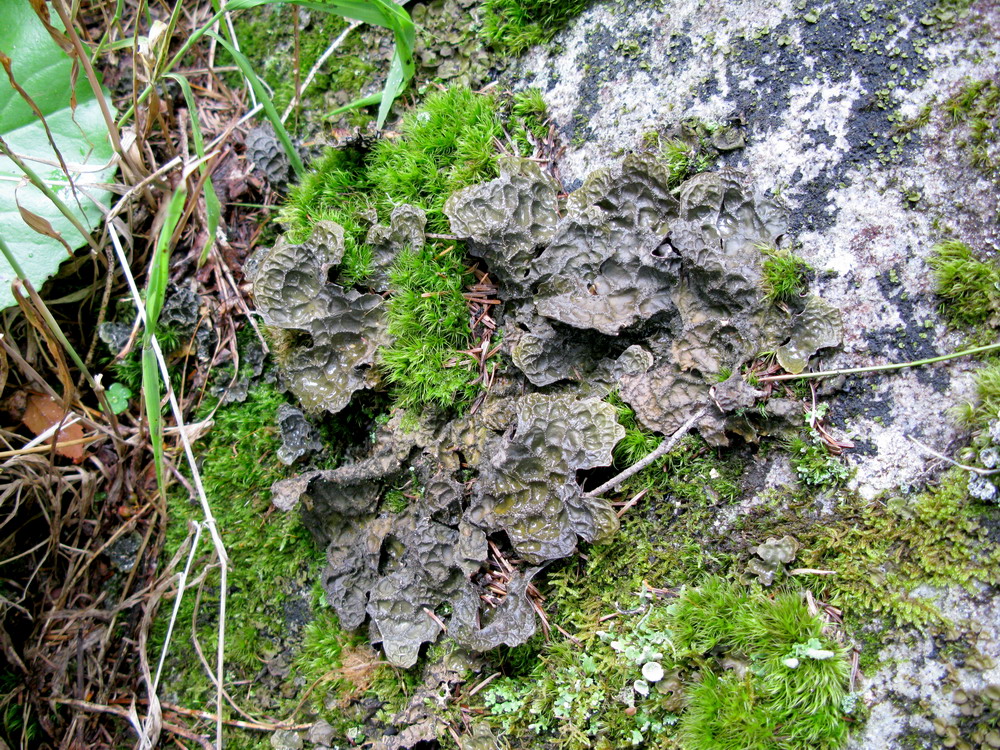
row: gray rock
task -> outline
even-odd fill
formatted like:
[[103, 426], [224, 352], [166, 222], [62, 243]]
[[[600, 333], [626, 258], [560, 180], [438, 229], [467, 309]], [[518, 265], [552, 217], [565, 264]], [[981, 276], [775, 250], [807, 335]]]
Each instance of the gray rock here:
[[312, 743], [322, 746], [331, 746], [335, 734], [335, 730], [326, 720], [322, 719], [311, 726], [307, 733], [307, 740]]
[[301, 750], [303, 746], [303, 741], [299, 733], [291, 730], [277, 730], [270, 736], [270, 743], [274, 750]]

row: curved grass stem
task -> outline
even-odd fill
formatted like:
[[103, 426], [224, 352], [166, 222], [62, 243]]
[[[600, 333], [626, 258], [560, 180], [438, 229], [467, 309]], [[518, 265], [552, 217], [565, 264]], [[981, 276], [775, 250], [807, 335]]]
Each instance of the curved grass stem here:
[[925, 365], [953, 359], [964, 356], [968, 356], [1000, 350], [1000, 343], [997, 343], [930, 358], [906, 362], [874, 366], [802, 373], [767, 376], [759, 378], [759, 382], [773, 382], [800, 379], [805, 379], [894, 370]]

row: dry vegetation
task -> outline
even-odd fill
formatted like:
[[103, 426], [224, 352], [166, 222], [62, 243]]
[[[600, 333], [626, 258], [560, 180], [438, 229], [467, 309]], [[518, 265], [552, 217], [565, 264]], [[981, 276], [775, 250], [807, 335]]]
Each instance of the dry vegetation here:
[[[105, 113], [119, 168], [111, 205], [103, 206], [107, 221], [41, 291], [16, 281], [18, 305], [0, 313], [0, 380], [3, 420], [0, 483], [0, 734], [14, 746], [96, 747], [154, 743], [160, 737], [205, 744], [188, 726], [199, 713], [155, 701], [159, 654], [149, 648], [150, 625], [159, 608], [171, 608], [188, 560], [183, 547], [173, 559], [165, 560], [166, 494], [159, 488], [148, 419], [136, 386], [132, 396], [104, 392], [100, 381], [135, 382], [143, 336], [139, 323], [111, 359], [98, 339], [98, 326], [116, 315], [112, 300], [130, 297], [130, 274], [143, 290], [158, 240], [171, 251], [167, 282], [198, 294], [197, 320], [187, 340], [160, 340], [177, 403], [174, 411], [164, 396], [164, 483], [183, 483], [194, 498], [199, 493], [182, 472], [181, 430], [193, 439], [211, 425], [209, 388], [238, 370], [237, 332], [249, 319], [240, 266], [257, 242], [276, 198], [245, 159], [245, 138], [257, 110], [244, 89], [227, 86], [231, 60], [216, 41], [204, 38], [170, 67], [183, 42], [214, 15], [211, 3], [56, 2], [51, 6], [67, 23], [67, 35], [52, 31], [80, 71], [76, 85], [84, 88], [101, 76], [119, 114]], [[190, 535], [214, 553], [200, 556], [186, 578], [190, 587], [212, 567], [225, 567], [210, 515]], [[217, 233], [211, 195], [206, 204], [208, 177], [222, 204]], [[213, 646], [206, 644], [205, 666], [218, 673]], [[221, 35], [232, 27], [228, 13], [215, 26]], [[202, 594], [218, 607], [219, 591]], [[107, 396], [118, 397], [113, 409], [103, 408]], [[116, 318], [132, 323], [134, 311]]]

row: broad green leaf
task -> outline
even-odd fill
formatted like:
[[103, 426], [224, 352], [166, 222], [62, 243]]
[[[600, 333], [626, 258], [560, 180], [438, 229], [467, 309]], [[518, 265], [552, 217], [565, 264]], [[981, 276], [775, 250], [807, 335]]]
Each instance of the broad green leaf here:
[[[0, 0], [0, 50], [11, 58], [14, 79], [31, 97], [42, 113], [77, 188], [75, 194], [50, 145], [43, 126], [0, 67], [0, 136], [52, 189], [87, 229], [94, 229], [103, 215], [93, 201], [109, 202], [109, 192], [95, 186], [110, 180], [116, 168], [110, 165], [113, 152], [99, 104], [82, 74], [76, 86], [76, 108], [72, 109], [71, 60], [50, 37], [32, 10], [29, 0]], [[0, 232], [29, 280], [38, 288], [69, 255], [59, 240], [38, 233], [23, 220], [22, 210], [41, 218], [74, 249], [86, 243], [72, 223], [35, 186], [28, 184], [23, 172], [9, 159], [0, 154]], [[9, 287], [16, 275], [8, 262], [0, 257], [0, 310], [15, 303]]]

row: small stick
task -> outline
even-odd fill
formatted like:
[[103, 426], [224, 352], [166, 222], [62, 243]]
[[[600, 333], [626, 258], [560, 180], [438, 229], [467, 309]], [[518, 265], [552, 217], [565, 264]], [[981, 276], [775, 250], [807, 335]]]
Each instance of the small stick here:
[[623, 505], [617, 512], [617, 517], [620, 518], [643, 497], [647, 494], [649, 488], [645, 488], [638, 493]]
[[485, 687], [491, 682], [498, 677], [501, 676], [501, 672], [495, 672], [471, 689], [467, 696], [470, 697], [474, 695]]
[[958, 468], [983, 476], [994, 475], [1000, 473], [1000, 469], [985, 469], [962, 464], [934, 450], [911, 436], [907, 435], [908, 439], [924, 451], [934, 457], [944, 461]]
[[448, 633], [446, 624], [431, 610], [427, 607], [423, 608], [424, 613], [440, 627], [444, 633]]
[[1000, 344], [992, 344], [936, 357], [921, 360], [883, 365], [835, 370], [768, 376], [758, 378], [759, 382], [771, 382], [798, 379], [816, 378], [843, 375], [893, 370], [935, 363], [969, 355], [984, 353], [1000, 349]]
[[787, 571], [791, 575], [801, 575], [805, 574], [822, 575], [836, 575], [836, 571], [830, 570], [803, 568], [797, 568]]
[[694, 414], [668, 439], [664, 439], [658, 447], [643, 459], [614, 477], [594, 490], [583, 495], [586, 498], [594, 498], [617, 487], [631, 477], [638, 473], [674, 448], [679, 441], [707, 411], [707, 406], [704, 406]]

